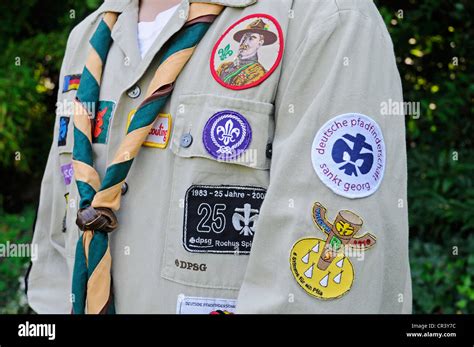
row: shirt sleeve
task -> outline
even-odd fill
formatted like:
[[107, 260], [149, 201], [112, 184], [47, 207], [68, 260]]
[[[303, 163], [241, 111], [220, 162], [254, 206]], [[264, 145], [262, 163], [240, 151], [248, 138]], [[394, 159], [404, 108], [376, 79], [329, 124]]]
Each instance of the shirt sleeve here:
[[74, 262], [67, 244], [76, 237], [71, 230], [67, 230], [66, 218], [71, 215], [73, 210], [69, 208], [69, 195], [71, 187], [70, 176], [66, 179], [64, 175], [70, 175], [73, 143], [72, 128], [72, 116], [65, 111], [68, 107], [67, 102], [73, 99], [74, 89], [64, 92], [65, 77], [68, 73], [68, 63], [77, 43], [76, 28], [69, 36], [60, 73], [56, 113], [53, 132], [53, 139], [41, 185], [40, 196], [32, 243], [32, 263], [27, 279], [27, 296], [30, 307], [36, 312], [42, 314], [65, 314], [70, 313], [71, 307], [70, 293], [71, 289], [71, 267]]
[[402, 110], [402, 90], [391, 41], [377, 9], [372, 5], [361, 8], [352, 5], [345, 8], [341, 6], [324, 20], [313, 23], [298, 44], [292, 44], [296, 39], [289, 29], [281, 78], [275, 102], [275, 130], [269, 188], [261, 210], [247, 270], [238, 298], [237, 313], [411, 313], [411, 285], [408, 253], [407, 180], [404, 117]]

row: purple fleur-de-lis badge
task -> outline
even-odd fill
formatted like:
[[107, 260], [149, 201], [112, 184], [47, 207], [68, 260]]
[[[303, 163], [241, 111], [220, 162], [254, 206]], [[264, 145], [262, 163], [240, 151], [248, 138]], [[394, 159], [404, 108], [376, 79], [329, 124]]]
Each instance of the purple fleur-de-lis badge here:
[[206, 149], [210, 155], [219, 160], [227, 161], [235, 159], [241, 155], [249, 147], [252, 137], [252, 133], [250, 125], [243, 115], [235, 111], [225, 110], [214, 114], [207, 122], [203, 130], [203, 142]]

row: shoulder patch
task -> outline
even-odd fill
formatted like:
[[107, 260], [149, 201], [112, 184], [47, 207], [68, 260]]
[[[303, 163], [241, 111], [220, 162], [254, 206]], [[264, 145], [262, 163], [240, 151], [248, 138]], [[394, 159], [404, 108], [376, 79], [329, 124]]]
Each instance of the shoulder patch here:
[[108, 140], [109, 132], [111, 124], [111, 120], [113, 116], [115, 105], [115, 103], [111, 101], [99, 101], [98, 111], [97, 111], [95, 120], [94, 125], [92, 143], [105, 144], [109, 141]]
[[351, 289], [354, 279], [354, 268], [348, 256], [358, 256], [376, 244], [376, 237], [369, 233], [360, 236], [356, 235], [362, 227], [363, 221], [358, 215], [348, 210], [340, 210], [332, 223], [326, 219], [326, 208], [317, 202], [313, 206], [312, 216], [314, 224], [327, 236], [324, 238], [308, 237], [298, 240], [293, 246], [290, 253], [290, 268], [297, 282], [306, 293], [316, 298], [324, 300], [335, 299], [344, 295]]
[[66, 206], [65, 211], [62, 222], [62, 231], [64, 234], [67, 230], [67, 222], [66, 224], [67, 217], [67, 213], [69, 206], [69, 194], [71, 193], [66, 193], [64, 196], [65, 200], [65, 204]]
[[79, 86], [81, 77], [81, 74], [74, 74], [72, 75], [68, 75], [64, 76], [63, 88], [62, 92], [65, 93], [72, 90], [77, 90]]
[[274, 72], [281, 62], [284, 48], [283, 32], [279, 23], [274, 17], [266, 14], [252, 14], [241, 19], [230, 26], [218, 40], [212, 52], [210, 64], [211, 72], [216, 81], [227, 88], [235, 90], [240, 90], [254, 87], [262, 83]]
[[69, 117], [61, 116], [59, 120], [59, 127], [58, 142], [58, 146], [66, 146], [68, 130], [68, 127], [70, 119]]
[[347, 113], [333, 118], [323, 125], [314, 138], [311, 150], [311, 156], [313, 167], [321, 181], [336, 194], [352, 199], [366, 197], [376, 192], [380, 185], [384, 174], [386, 158], [385, 142], [379, 125], [372, 119], [366, 115], [355, 113]]
[[73, 176], [73, 165], [72, 163], [68, 163], [68, 164], [63, 165], [60, 167], [62, 175], [63, 175], [64, 182], [66, 186], [71, 184], [71, 183]]

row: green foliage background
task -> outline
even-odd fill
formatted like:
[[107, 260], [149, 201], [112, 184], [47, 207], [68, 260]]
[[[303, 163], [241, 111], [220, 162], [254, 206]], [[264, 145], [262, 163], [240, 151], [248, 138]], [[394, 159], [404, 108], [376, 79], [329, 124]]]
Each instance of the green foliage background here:
[[[474, 162], [473, 140], [474, 124], [472, 120], [474, 91], [472, 64], [474, 3], [469, 0], [407, 0], [401, 1], [375, 0], [392, 36], [404, 88], [405, 101], [420, 102], [420, 118], [407, 116], [407, 138], [409, 173], [410, 249], [413, 283], [414, 313], [474, 313], [474, 188], [473, 184]], [[40, 183], [51, 143], [59, 72], [68, 34], [77, 23], [100, 4], [101, 0], [40, 0], [7, 0], [0, 3], [0, 126], [0, 243], [12, 242], [21, 243], [30, 242]], [[0, 258], [0, 313], [29, 312], [24, 297], [22, 282], [29, 259], [22, 258]]]

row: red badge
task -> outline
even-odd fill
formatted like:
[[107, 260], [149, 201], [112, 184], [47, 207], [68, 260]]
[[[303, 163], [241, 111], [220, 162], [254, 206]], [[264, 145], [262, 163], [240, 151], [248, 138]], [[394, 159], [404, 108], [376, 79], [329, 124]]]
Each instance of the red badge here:
[[220, 37], [213, 50], [210, 63], [211, 72], [216, 81], [227, 88], [235, 90], [241, 90], [254, 87], [265, 81], [276, 69], [280, 63], [283, 55], [284, 43], [283, 32], [280, 25], [274, 17], [266, 14], [253, 14], [243, 18], [229, 27], [224, 34]]

